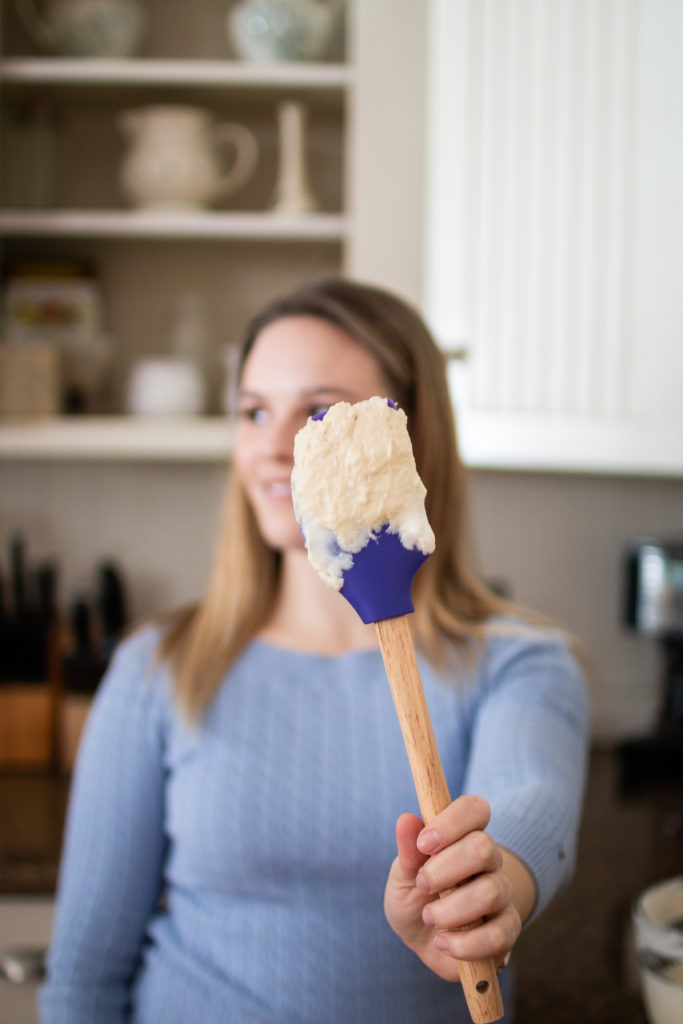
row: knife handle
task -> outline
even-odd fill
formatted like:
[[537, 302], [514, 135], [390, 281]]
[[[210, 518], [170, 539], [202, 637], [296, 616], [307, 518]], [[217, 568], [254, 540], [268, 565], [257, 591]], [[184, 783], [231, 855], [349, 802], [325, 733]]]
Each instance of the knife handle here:
[[10, 540], [9, 545], [9, 557], [11, 585], [15, 619], [20, 619], [26, 611], [25, 567], [24, 554], [24, 540], [20, 534], [14, 534]]
[[[404, 615], [375, 622], [378, 639], [409, 761], [424, 823], [427, 824], [450, 804], [451, 800], [437, 747], [415, 656], [407, 617]], [[502, 1018], [504, 1010], [493, 957], [478, 961], [458, 961], [459, 973], [473, 1024], [489, 1024]], [[469, 927], [475, 927], [481, 922], [477, 921]], [[445, 896], [449, 890], [439, 894]]]
[[79, 654], [86, 655], [90, 653], [91, 647], [91, 631], [90, 610], [87, 601], [82, 597], [76, 597], [73, 601], [70, 608], [70, 618], [73, 640], [76, 650]]

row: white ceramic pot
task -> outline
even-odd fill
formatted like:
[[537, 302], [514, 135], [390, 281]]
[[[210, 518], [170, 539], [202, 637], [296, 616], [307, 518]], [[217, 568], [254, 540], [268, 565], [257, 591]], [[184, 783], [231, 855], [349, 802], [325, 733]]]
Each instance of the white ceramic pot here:
[[646, 968], [641, 968], [641, 981], [646, 1011], [651, 1024], [680, 1024], [683, 1020], [683, 964], [664, 973], [653, 972]]
[[342, 5], [342, 0], [241, 0], [230, 8], [227, 18], [228, 34], [237, 55], [243, 59], [263, 62], [319, 59], [327, 49]]
[[146, 26], [146, 10], [138, 0], [49, 0], [42, 13], [32, 0], [15, 0], [15, 6], [23, 24], [36, 44], [42, 49], [64, 56], [89, 57], [130, 57], [139, 51]]
[[[201, 108], [181, 105], [155, 105], [123, 112], [119, 117], [119, 124], [129, 141], [129, 149], [121, 167], [120, 177], [123, 190], [135, 206], [158, 210], [202, 208], [232, 193], [246, 182], [255, 168], [258, 155], [258, 145], [252, 132], [245, 126], [231, 122], [214, 123], [209, 112]], [[222, 153], [226, 148], [232, 150], [232, 162], [228, 170], [223, 166]]]
[[129, 381], [127, 397], [127, 409], [131, 414], [143, 416], [170, 415], [194, 415], [202, 412], [204, 404], [204, 389], [200, 370], [190, 361], [182, 358], [170, 357], [143, 358], [134, 365]]
[[647, 889], [636, 902], [632, 917], [633, 938], [638, 962], [644, 1003], [651, 1024], [680, 1024], [683, 1020], [683, 876], [661, 882]]

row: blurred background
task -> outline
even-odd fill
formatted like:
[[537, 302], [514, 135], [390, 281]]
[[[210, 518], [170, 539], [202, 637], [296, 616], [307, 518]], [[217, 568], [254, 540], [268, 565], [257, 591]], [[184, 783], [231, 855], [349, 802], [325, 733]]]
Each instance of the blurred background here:
[[[70, 768], [93, 689], [123, 626], [199, 596], [203, 587], [230, 457], [235, 346], [248, 319], [268, 298], [307, 278], [339, 271], [393, 288], [421, 309], [447, 353], [462, 450], [471, 471], [472, 537], [483, 573], [517, 600], [555, 618], [582, 641], [590, 666], [593, 755], [577, 888], [535, 928], [519, 954], [520, 1019], [540, 1020], [559, 999], [570, 1019], [645, 1021], [636, 965], [623, 951], [631, 901], [649, 883], [681, 872], [683, 852], [680, 769], [683, 505], [683, 206], [679, 189], [683, 174], [683, 8], [678, 0], [241, 0], [117, 0], [81, 5], [72, 0], [3, 0], [0, 70], [0, 239], [3, 269], [0, 346], [0, 570], [3, 630], [0, 651], [0, 889], [10, 900], [31, 893], [50, 907]], [[14, 924], [0, 948], [21, 939]]]

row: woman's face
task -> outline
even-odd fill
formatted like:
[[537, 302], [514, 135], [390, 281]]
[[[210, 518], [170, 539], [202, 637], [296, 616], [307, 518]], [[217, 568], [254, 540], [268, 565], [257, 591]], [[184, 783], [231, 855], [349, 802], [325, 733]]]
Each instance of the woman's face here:
[[339, 401], [357, 402], [375, 395], [390, 396], [387, 383], [375, 358], [342, 330], [314, 316], [290, 316], [266, 326], [257, 337], [247, 358], [240, 383], [237, 429], [233, 461], [266, 543], [278, 550], [303, 546], [293, 510], [290, 479], [293, 466], [294, 436], [311, 415]]

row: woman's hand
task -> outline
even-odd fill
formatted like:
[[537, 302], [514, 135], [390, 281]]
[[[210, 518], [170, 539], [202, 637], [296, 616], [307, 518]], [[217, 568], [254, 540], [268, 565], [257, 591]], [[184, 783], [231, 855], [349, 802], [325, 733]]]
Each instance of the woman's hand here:
[[[398, 854], [391, 868], [385, 892], [384, 911], [391, 927], [431, 970], [447, 981], [460, 980], [456, 960], [477, 960], [492, 957], [499, 964], [516, 942], [521, 930], [520, 914], [513, 901], [513, 886], [503, 869], [505, 854], [485, 831], [490, 815], [488, 803], [477, 796], [460, 796], [425, 828], [416, 816], [406, 813], [397, 820], [396, 833]], [[483, 918], [484, 922], [470, 930], [462, 930]], [[456, 889], [441, 898], [438, 893]]]

